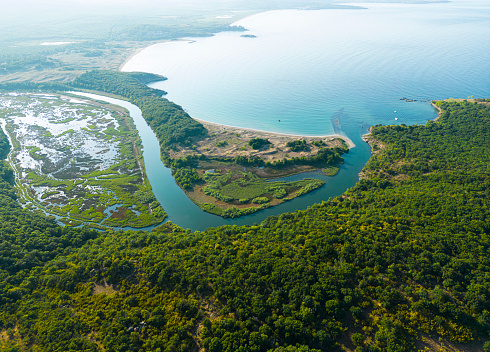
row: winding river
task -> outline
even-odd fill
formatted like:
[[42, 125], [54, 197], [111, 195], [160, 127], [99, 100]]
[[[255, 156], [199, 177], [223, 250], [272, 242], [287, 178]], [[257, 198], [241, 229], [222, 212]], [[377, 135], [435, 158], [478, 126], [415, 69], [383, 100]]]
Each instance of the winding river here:
[[362, 4], [363, 9], [343, 9], [310, 11], [290, 10], [270, 11], [241, 19], [234, 24], [244, 26], [254, 38], [244, 37], [239, 32], [220, 33], [212, 37], [177, 41], [153, 45], [138, 53], [125, 64], [121, 70], [151, 72], [166, 76], [168, 80], [150, 85], [168, 91], [167, 98], [184, 107], [192, 117], [215, 123], [282, 133], [310, 136], [338, 133], [349, 137], [356, 145], [344, 158], [345, 162], [336, 176], [329, 178], [318, 173], [290, 176], [285, 180], [293, 180], [309, 176], [324, 180], [326, 184], [318, 190], [275, 207], [239, 219], [224, 219], [201, 211], [176, 184], [169, 170], [161, 163], [158, 141], [142, 117], [138, 108], [126, 102], [99, 96], [92, 97], [123, 106], [129, 110], [142, 139], [146, 171], [156, 197], [169, 215], [168, 219], [182, 227], [200, 231], [211, 226], [261, 223], [267, 216], [302, 209], [341, 194], [358, 182], [358, 175], [370, 156], [370, 148], [361, 138], [372, 124], [422, 124], [438, 116], [428, 101], [433, 99], [477, 97], [490, 98], [490, 41], [484, 39], [490, 37], [490, 6], [487, 0], [454, 0], [427, 4]]
[[[283, 178], [281, 180], [290, 181], [311, 177], [325, 180], [325, 185], [317, 190], [274, 207], [266, 209], [250, 215], [236, 219], [224, 219], [218, 216], [204, 212], [188, 198], [182, 189], [176, 184], [169, 168], [165, 167], [160, 158], [160, 147], [156, 136], [144, 119], [139, 108], [129, 102], [94, 94], [77, 92], [76, 94], [90, 98], [105, 101], [112, 104], [118, 105], [128, 110], [133, 120], [142, 141], [144, 162], [147, 175], [153, 191], [157, 199], [168, 214], [166, 221], [171, 221], [179, 226], [193, 230], [203, 230], [209, 227], [215, 227], [223, 225], [248, 225], [261, 222], [269, 216], [306, 208], [310, 206], [341, 194], [354, 185], [358, 180], [358, 175], [370, 156], [370, 148], [362, 139], [362, 134], [366, 133], [368, 126], [355, 126], [355, 130], [350, 131], [351, 126], [345, 126], [350, 132], [349, 136], [356, 145], [349, 153], [344, 155], [345, 162], [340, 168], [339, 173], [334, 177], [328, 177], [319, 172], [304, 173]], [[341, 111], [336, 117], [341, 124], [344, 119]]]

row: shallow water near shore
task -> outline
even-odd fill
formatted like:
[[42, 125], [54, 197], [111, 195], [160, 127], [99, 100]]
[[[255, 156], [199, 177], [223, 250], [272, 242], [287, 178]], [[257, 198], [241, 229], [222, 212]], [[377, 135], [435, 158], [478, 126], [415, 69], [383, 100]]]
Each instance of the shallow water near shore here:
[[[477, 97], [490, 97], [490, 42], [484, 38], [490, 37], [490, 5], [482, 0], [427, 4], [362, 4], [366, 9], [345, 9], [307, 11], [293, 10], [271, 11], [254, 15], [236, 22], [257, 38], [242, 37], [242, 33], [220, 33], [213, 37], [157, 44], [143, 50], [126, 63], [122, 71], [141, 71], [161, 74], [168, 77], [167, 81], [152, 83], [152, 87], [166, 90], [168, 99], [179, 104], [195, 118], [216, 123], [273, 132], [312, 136], [338, 133], [349, 137], [356, 145], [346, 157], [338, 175], [331, 178], [315, 173], [314, 177], [324, 179], [327, 184], [319, 190], [267, 210], [235, 220], [223, 219], [203, 212], [192, 203], [178, 187], [160, 199], [171, 220], [183, 227], [195, 230], [226, 224], [252, 224], [264, 220], [268, 216], [303, 208], [341, 194], [357, 182], [359, 173], [370, 156], [370, 149], [361, 139], [370, 126], [378, 124], [423, 124], [437, 117], [437, 113], [428, 101], [435, 99]], [[161, 176], [153, 182], [148, 170], [155, 194], [161, 194], [155, 188], [175, 188], [173, 177]], [[287, 179], [312, 176], [302, 174]]]
[[[193, 117], [206, 121], [273, 132], [303, 135], [324, 135], [338, 132], [348, 135], [352, 133], [345, 122], [339, 132], [335, 116], [341, 112], [348, 118], [350, 124], [406, 124], [423, 123], [435, 117], [435, 112], [427, 101], [435, 99], [477, 97], [490, 97], [490, 41], [483, 38], [490, 37], [490, 5], [484, 1], [459, 1], [436, 4], [361, 4], [365, 9], [335, 9], [308, 11], [286, 10], [263, 12], [235, 22], [257, 38], [242, 37], [240, 32], [219, 33], [213, 37], [171, 42], [153, 45], [137, 54], [123, 66], [123, 71], [146, 71], [164, 75], [169, 79], [151, 86], [168, 91], [167, 98], [181, 105]], [[401, 98], [418, 101], [407, 102]]]
[[[218, 216], [204, 212], [190, 200], [181, 188], [177, 186], [169, 168], [165, 167], [160, 158], [160, 150], [159, 143], [155, 135], [142, 116], [139, 108], [126, 101], [93, 94], [76, 92], [79, 95], [108, 102], [126, 108], [130, 113], [142, 141], [145, 169], [154, 194], [168, 215], [167, 219], [184, 228], [188, 228], [192, 230], [203, 230], [209, 227], [214, 227], [224, 225], [249, 225], [263, 221], [269, 216], [306, 208], [323, 200], [340, 195], [348, 188], [353, 186], [358, 181], [358, 174], [370, 156], [370, 147], [362, 141], [360, 132], [352, 138], [357, 147], [352, 149], [348, 154], [344, 155], [345, 163], [341, 166], [338, 174], [334, 177], [328, 177], [319, 172], [304, 173], [283, 178], [286, 181], [293, 181], [309, 177], [321, 179], [327, 183], [317, 190], [272, 208], [266, 209], [250, 215], [235, 219], [224, 219]], [[150, 230], [155, 227], [150, 227], [139, 230]]]

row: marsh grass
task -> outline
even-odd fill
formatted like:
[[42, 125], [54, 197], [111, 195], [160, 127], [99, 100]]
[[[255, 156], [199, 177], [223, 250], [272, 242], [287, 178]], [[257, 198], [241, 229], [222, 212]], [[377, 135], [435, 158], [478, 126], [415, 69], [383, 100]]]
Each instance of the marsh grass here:
[[[63, 112], [56, 117], [49, 115], [49, 122], [67, 128], [55, 137], [48, 133], [46, 129], [37, 126], [29, 136], [30, 145], [23, 145], [23, 137], [16, 138], [16, 130], [22, 127], [8, 122], [7, 127], [14, 146], [13, 166], [19, 175], [26, 174], [25, 178], [17, 182], [17, 192], [21, 201], [32, 204], [32, 208], [63, 216], [63, 223], [74, 226], [80, 222], [121, 227], [125, 226], [144, 227], [160, 223], [166, 217], [166, 213], [155, 199], [143, 168], [139, 137], [131, 119], [127, 113], [117, 111], [109, 106], [100, 107], [91, 103], [75, 104], [65, 101], [61, 102], [59, 96], [43, 99], [42, 104], [28, 105], [40, 99], [26, 94], [18, 97], [11, 97], [15, 104], [6, 115], [7, 120], [18, 111], [29, 110], [35, 116], [48, 112], [55, 106]], [[82, 132], [70, 128], [72, 123], [86, 119], [88, 128], [82, 128], [83, 132], [108, 146], [92, 157], [73, 153], [81, 148], [81, 144], [63, 145], [65, 135], [69, 141]], [[111, 150], [110, 145], [116, 146], [117, 153], [111, 165], [104, 169], [100, 169], [100, 164], [94, 159]], [[23, 169], [14, 156], [25, 150], [41, 166]], [[47, 149], [42, 149], [44, 144], [55, 150], [58, 159], [54, 159]], [[57, 167], [63, 167], [63, 178], [57, 178], [52, 175], [58, 174]], [[64, 158], [70, 162], [65, 167], [56, 165]], [[120, 204], [117, 211], [110, 213], [107, 208]], [[50, 163], [50, 173], [43, 172], [45, 163]], [[135, 197], [136, 192], [147, 195], [146, 197]], [[146, 204], [140, 199], [150, 199]], [[82, 166], [89, 169], [82, 173]]]
[[230, 171], [222, 175], [218, 173], [210, 174], [205, 174], [203, 178], [207, 185], [202, 188], [202, 192], [214, 201], [210, 202], [196, 203], [202, 209], [207, 212], [225, 217], [235, 218], [240, 216], [247, 215], [268, 207], [273, 206], [310, 192], [322, 186], [324, 182], [320, 180], [312, 179], [305, 179], [288, 183], [282, 181], [270, 182], [249, 172]]

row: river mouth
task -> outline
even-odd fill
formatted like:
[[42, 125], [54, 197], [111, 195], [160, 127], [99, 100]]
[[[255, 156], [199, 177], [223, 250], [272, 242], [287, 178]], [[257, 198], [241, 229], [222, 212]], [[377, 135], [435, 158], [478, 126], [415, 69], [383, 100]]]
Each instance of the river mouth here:
[[339, 130], [332, 119], [338, 113], [343, 116], [342, 131], [348, 136], [355, 131], [355, 125], [348, 129], [347, 124], [358, 125], [424, 124], [437, 116], [428, 101], [450, 98], [485, 97], [490, 95], [488, 82], [490, 42], [482, 42], [480, 38], [490, 35], [490, 13], [466, 1], [457, 0], [450, 3], [414, 4], [364, 4], [365, 10], [283, 10], [266, 12], [250, 16], [235, 23], [248, 29], [256, 38], [243, 38], [240, 33], [219, 33], [209, 38], [196, 38], [153, 45], [141, 51], [125, 64], [122, 70], [126, 72], [141, 71], [163, 75], [169, 79], [149, 85], [167, 92], [166, 98], [182, 106], [193, 118], [214, 123], [273, 132], [310, 136], [334, 134]]
[[[252, 225], [264, 221], [267, 217], [293, 211], [300, 210], [329, 199], [340, 195], [349, 188], [355, 185], [359, 178], [359, 173], [371, 155], [369, 145], [362, 140], [362, 135], [368, 132], [367, 125], [357, 126], [348, 136], [356, 146], [350, 149], [348, 154], [344, 154], [344, 163], [340, 166], [338, 174], [333, 177], [324, 175], [321, 171], [304, 173], [285, 177], [285, 181], [296, 181], [308, 178], [320, 179], [325, 182], [324, 186], [312, 192], [273, 207], [265, 209], [250, 215], [234, 219], [223, 219], [222, 217], [205, 212], [190, 200], [185, 193], [176, 183], [170, 169], [164, 166], [160, 158], [160, 146], [155, 134], [141, 115], [141, 110], [129, 102], [95, 94], [75, 92], [78, 95], [118, 105], [128, 110], [141, 139], [146, 174], [156, 198], [168, 215], [168, 220], [179, 226], [193, 231], [225, 225]], [[341, 127], [343, 119], [341, 115], [336, 114]], [[350, 131], [352, 126], [345, 126]]]
[[[165, 167], [160, 158], [160, 146], [156, 136], [142, 116], [139, 108], [129, 102], [95, 94], [71, 92], [79, 96], [109, 103], [128, 111], [128, 115], [142, 146], [141, 165], [136, 162], [131, 165], [118, 163], [122, 152], [116, 145], [121, 136], [110, 132], [118, 129], [123, 122], [117, 120], [111, 111], [84, 106], [83, 100], [67, 102], [60, 98], [46, 97], [37, 99], [56, 100], [55, 104], [33, 104], [15, 110], [15, 106], [5, 106], [7, 112], [15, 114], [7, 120], [11, 135], [18, 139], [14, 144], [21, 144], [12, 157], [20, 180], [29, 180], [23, 187], [18, 181], [22, 202], [29, 208], [42, 210], [47, 214], [57, 215], [59, 221], [70, 226], [88, 225], [98, 229], [112, 228], [151, 230], [163, 222], [156, 217], [151, 223], [136, 221], [153, 209], [148, 208], [149, 203], [134, 205], [134, 197], [123, 201], [124, 197], [116, 197], [119, 191], [131, 194], [136, 193], [146, 175], [157, 203], [162, 206], [171, 221], [177, 225], [194, 231], [225, 225], [251, 225], [264, 221], [267, 217], [303, 209], [342, 194], [358, 181], [360, 172], [370, 156], [370, 148], [362, 139], [362, 135], [368, 132], [368, 125], [350, 124], [342, 109], [332, 116], [340, 133], [347, 133], [354, 145], [344, 157], [344, 163], [340, 166], [338, 174], [332, 178], [319, 171], [292, 175], [278, 180], [292, 182], [310, 178], [322, 180], [325, 184], [318, 189], [289, 201], [240, 218], [227, 219], [205, 212], [191, 201], [175, 181], [170, 169]], [[42, 111], [35, 111], [37, 105], [48, 111], [58, 111], [47, 121], [42, 116]], [[87, 153], [76, 154], [75, 140], [83, 140]], [[104, 132], [103, 145], [94, 146]], [[109, 185], [118, 187], [118, 192], [111, 192]], [[77, 131], [89, 135], [76, 137]], [[101, 203], [102, 198], [110, 198], [112, 193], [113, 197]], [[139, 166], [145, 164], [145, 173]], [[98, 138], [89, 139], [90, 133]], [[44, 179], [40, 179], [40, 175], [49, 175]], [[77, 103], [77, 109], [73, 107], [72, 103]], [[93, 181], [88, 180], [87, 175], [91, 176]]]

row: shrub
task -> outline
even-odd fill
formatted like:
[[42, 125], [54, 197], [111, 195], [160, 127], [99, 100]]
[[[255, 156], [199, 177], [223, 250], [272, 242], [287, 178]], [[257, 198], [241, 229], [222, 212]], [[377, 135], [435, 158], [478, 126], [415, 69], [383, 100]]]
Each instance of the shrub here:
[[265, 145], [271, 144], [271, 143], [268, 139], [254, 138], [249, 141], [249, 145], [254, 149], [259, 149]]
[[294, 141], [287, 142], [286, 146], [288, 147], [294, 152], [304, 151], [308, 149], [308, 147], [305, 140], [292, 140]]
[[269, 202], [269, 199], [266, 197], [257, 197], [252, 200], [252, 203], [257, 204], [264, 204]]

